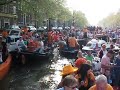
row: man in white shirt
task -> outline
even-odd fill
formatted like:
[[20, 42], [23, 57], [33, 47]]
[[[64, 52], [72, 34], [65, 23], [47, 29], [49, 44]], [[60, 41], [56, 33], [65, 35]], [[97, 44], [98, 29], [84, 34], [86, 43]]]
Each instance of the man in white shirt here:
[[24, 42], [21, 36], [19, 40], [17, 40], [16, 44], [19, 51], [24, 50], [27, 48], [27, 47]]
[[44, 49], [44, 43], [40, 38], [40, 46], [39, 53], [43, 53]]

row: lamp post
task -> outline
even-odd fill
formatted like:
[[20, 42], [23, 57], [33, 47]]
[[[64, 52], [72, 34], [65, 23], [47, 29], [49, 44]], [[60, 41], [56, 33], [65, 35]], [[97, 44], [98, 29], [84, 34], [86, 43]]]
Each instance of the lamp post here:
[[73, 16], [72, 27], [75, 28], [75, 11], [73, 11]]
[[13, 1], [13, 16], [14, 14], [13, 21], [15, 25], [16, 23], [16, 17], [17, 19], [16, 10], [16, 1]]

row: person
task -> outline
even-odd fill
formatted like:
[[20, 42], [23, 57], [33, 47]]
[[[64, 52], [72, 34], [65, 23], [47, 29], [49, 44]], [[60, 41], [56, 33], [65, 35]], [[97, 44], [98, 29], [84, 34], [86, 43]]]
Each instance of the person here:
[[101, 60], [102, 58], [107, 52], [105, 43], [104, 45], [103, 43], [101, 49], [98, 53], [98, 56]]
[[87, 51], [87, 56], [86, 54], [85, 58], [92, 63], [93, 59], [94, 59], [93, 55], [92, 55], [90, 50]]
[[[120, 51], [119, 49], [118, 55], [117, 55], [114, 63], [115, 63], [114, 71], [115, 77], [115, 86], [118, 86], [116, 87], [120, 86]], [[120, 87], [119, 88], [120, 90]]]
[[93, 67], [88, 64], [82, 64], [80, 68], [78, 70], [76, 77], [77, 78], [79, 83], [78, 88], [79, 86], [79, 90], [88, 90], [93, 84], [94, 86], [95, 81], [95, 77], [93, 73], [91, 68]]
[[48, 46], [50, 46], [51, 48], [53, 41], [52, 33], [54, 32], [50, 31], [48, 33]]
[[17, 39], [17, 41], [16, 44], [19, 51], [24, 50], [26, 50], [27, 47], [24, 42], [21, 36], [18, 41]]
[[111, 44], [110, 47], [111, 51], [112, 50], [115, 48], [113, 44]]
[[62, 77], [61, 81], [58, 86], [57, 88], [61, 88], [63, 85], [63, 79], [68, 75], [75, 75], [75, 72], [77, 72], [78, 68], [74, 67], [70, 64], [69, 65], [65, 65], [63, 68], [62, 72], [60, 74]]
[[41, 39], [39, 43], [38, 38], [35, 38], [34, 41], [35, 45], [35, 49], [37, 49], [41, 47]]
[[0, 50], [0, 64], [3, 62], [2, 57], [2, 52]]
[[3, 47], [2, 49], [2, 38], [0, 38], [0, 64], [3, 62], [2, 53], [3, 55], [2, 51]]
[[22, 30], [25, 34], [28, 33], [29, 28], [26, 26], [25, 25], [22, 29]]
[[56, 90], [78, 90], [77, 87], [78, 87], [78, 83], [77, 79], [73, 76], [71, 75], [66, 76], [63, 80], [63, 87]]
[[107, 54], [104, 55], [101, 60], [101, 73], [107, 76], [111, 75], [110, 74], [110, 69], [113, 67], [109, 64], [111, 64], [110, 61], [110, 60], [113, 56], [114, 52], [111, 50], [110, 49], [107, 53]]
[[2, 33], [2, 37], [5, 38], [7, 38], [8, 34], [7, 30], [4, 30]]
[[52, 41], [57, 42], [59, 41], [59, 36], [57, 32], [56, 32], [53, 37], [54, 40]]
[[36, 44], [35, 44], [33, 40], [31, 38], [31, 41], [30, 39], [27, 47], [29, 52], [33, 52], [35, 49]]
[[95, 85], [93, 85], [93, 86], [88, 89], [90, 90], [113, 90], [112, 86], [111, 85], [107, 83], [107, 77], [104, 75], [99, 75], [95, 78], [96, 80]]
[[101, 50], [100, 49], [98, 45], [98, 43], [97, 42], [94, 49], [93, 49], [95, 53], [97, 53]]
[[82, 52], [83, 51], [78, 51], [78, 56], [77, 54], [78, 58], [75, 62], [75, 66], [79, 68], [81, 65], [87, 63], [87, 60], [83, 57]]
[[39, 53], [43, 53], [44, 49], [44, 43], [40, 37], [39, 41], [40, 40], [39, 44], [40, 42], [40, 46]]
[[62, 50], [66, 49], [67, 45], [66, 41], [61, 37], [60, 38], [60, 39], [58, 43], [60, 51], [61, 50]]
[[2, 56], [1, 54], [3, 62], [6, 60], [6, 57], [8, 54], [7, 44], [6, 43], [2, 43]]
[[79, 45], [74, 35], [74, 34], [71, 35], [73, 36], [69, 38], [68, 41], [69, 46], [70, 50], [74, 50], [78, 45], [79, 47]]

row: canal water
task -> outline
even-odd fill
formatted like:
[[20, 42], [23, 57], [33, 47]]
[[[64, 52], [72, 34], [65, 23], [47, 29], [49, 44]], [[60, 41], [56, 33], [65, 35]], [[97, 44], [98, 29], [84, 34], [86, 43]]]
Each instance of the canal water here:
[[[41, 62], [41, 61], [39, 62], [24, 66], [13, 68], [12, 69], [9, 74], [7, 78], [8, 79], [3, 81], [7, 81], [3, 84], [3, 88], [4, 87], [8, 88], [4, 90], [55, 90], [57, 86], [61, 79], [60, 72], [65, 64], [68, 64], [73, 62], [73, 60], [69, 60], [65, 58], [63, 58], [59, 55], [57, 47], [54, 51], [54, 57], [50, 60], [45, 60]], [[1, 88], [0, 90], [2, 90]]]

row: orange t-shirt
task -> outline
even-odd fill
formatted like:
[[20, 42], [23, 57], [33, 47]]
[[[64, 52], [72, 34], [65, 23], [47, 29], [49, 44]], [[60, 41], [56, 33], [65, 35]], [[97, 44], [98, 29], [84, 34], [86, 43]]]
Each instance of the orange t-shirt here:
[[83, 64], [87, 63], [87, 60], [84, 58], [78, 58], [75, 62], [75, 66], [78, 67], [79, 67]]
[[7, 31], [3, 31], [2, 34], [3, 37], [7, 37], [8, 35]]
[[33, 42], [35, 43], [35, 48], [39, 48], [40, 47], [40, 43], [37, 41]]
[[[109, 84], [107, 84], [107, 86], [105, 90], [113, 90], [112, 86]], [[88, 89], [90, 90], [97, 90], [97, 89], [96, 85], [94, 85], [90, 88]]]
[[35, 50], [36, 44], [34, 42], [30, 42], [28, 45], [28, 51], [33, 52]]
[[70, 37], [68, 40], [70, 48], [71, 47], [76, 47], [77, 43], [77, 41], [75, 37]]
[[24, 33], [28, 33], [28, 28], [23, 28], [22, 31], [23, 29]]
[[52, 37], [51, 32], [48, 32], [48, 43], [52, 43]]

